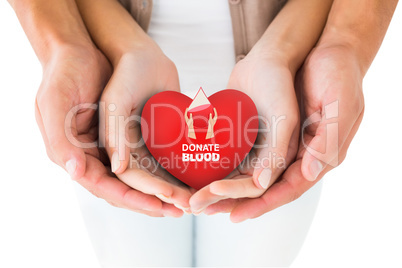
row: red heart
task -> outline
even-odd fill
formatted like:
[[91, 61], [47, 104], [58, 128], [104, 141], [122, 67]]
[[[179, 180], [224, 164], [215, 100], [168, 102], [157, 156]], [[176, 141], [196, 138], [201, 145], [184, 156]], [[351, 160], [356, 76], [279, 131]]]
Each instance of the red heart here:
[[[194, 109], [188, 112], [188, 117], [193, 116], [195, 139], [189, 137], [189, 128], [185, 119], [185, 112], [192, 102], [192, 99], [178, 92], [172, 91], [161, 92], [151, 97], [144, 106], [142, 113], [141, 125], [142, 135], [146, 145], [152, 155], [165, 169], [179, 180], [196, 189], [200, 189], [214, 181], [222, 179], [237, 167], [244, 159], [254, 144], [258, 130], [258, 113], [253, 101], [245, 94], [239, 91], [231, 89], [227, 89], [211, 95], [208, 99], [212, 106], [206, 107], [198, 111]], [[213, 128], [214, 138], [207, 139], [209, 115], [214, 116], [213, 107], [217, 112], [217, 120]]]

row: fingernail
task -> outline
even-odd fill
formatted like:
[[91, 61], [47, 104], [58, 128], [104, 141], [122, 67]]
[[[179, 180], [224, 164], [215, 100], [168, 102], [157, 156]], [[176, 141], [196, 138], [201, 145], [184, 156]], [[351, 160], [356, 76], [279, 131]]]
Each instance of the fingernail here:
[[178, 204], [175, 204], [173, 205], [179, 209], [183, 210], [184, 212], [189, 211], [190, 207], [184, 207]]
[[115, 151], [112, 156], [112, 162], [111, 160], [112, 164], [111, 162], [112, 168], [112, 172], [116, 172], [119, 169], [120, 165], [119, 156], [117, 151]]
[[156, 194], [155, 196], [159, 198], [161, 200], [167, 203], [171, 203], [170, 197], [167, 196], [163, 194]]
[[167, 211], [163, 211], [162, 214], [166, 217], [170, 217], [177, 218], [182, 216], [179, 216], [173, 213], [174, 212]]
[[203, 211], [204, 210], [199, 210], [201, 211], [194, 212], [192, 213], [196, 216], [200, 215]]
[[218, 214], [219, 212], [220, 211], [216, 211], [210, 212], [206, 210], [205, 212], [204, 210], [204, 214], [209, 215], [207, 216], [212, 216]]
[[74, 175], [76, 168], [76, 161], [75, 159], [71, 159], [67, 161], [65, 166], [67, 171], [72, 178], [74, 177]]
[[230, 220], [234, 223], [240, 223], [245, 221], [249, 219], [248, 217], [240, 217], [236, 219], [237, 218], [232, 218], [231, 216]]
[[221, 191], [219, 191], [223, 189], [219, 189], [219, 186], [217, 190], [216, 187], [217, 189], [216, 184], [211, 184], [210, 187], [210, 189], [209, 189], [212, 194], [219, 196], [224, 196], [228, 193], [225, 193]]
[[267, 189], [269, 184], [271, 180], [272, 174], [272, 170], [268, 168], [264, 169], [263, 170], [260, 174], [258, 178], [258, 181], [260, 185], [263, 189]]
[[220, 191], [215, 191], [211, 189], [210, 188], [210, 192], [215, 195], [220, 196], [225, 196], [226, 194], [227, 193], [218, 192]]
[[201, 214], [206, 208], [205, 207], [203, 208], [193, 212], [193, 214], [197, 216]]
[[142, 211], [143, 210], [151, 212], [159, 211], [160, 209], [161, 208], [149, 207], [142, 207]]
[[310, 172], [312, 176], [311, 181], [315, 181], [323, 169], [323, 166], [321, 162], [317, 160], [314, 160], [310, 165]]

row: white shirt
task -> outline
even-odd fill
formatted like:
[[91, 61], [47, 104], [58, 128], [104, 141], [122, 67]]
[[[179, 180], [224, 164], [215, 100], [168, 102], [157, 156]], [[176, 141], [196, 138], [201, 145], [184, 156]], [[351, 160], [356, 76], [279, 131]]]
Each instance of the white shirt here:
[[225, 89], [231, 72], [235, 64], [234, 44], [229, 6], [227, 0], [205, 0], [201, 1], [191, 0], [154, 0], [151, 20], [148, 33], [159, 45], [165, 54], [175, 63], [179, 73], [180, 84], [182, 92], [192, 98], [201, 86], [208, 96], [217, 91]]

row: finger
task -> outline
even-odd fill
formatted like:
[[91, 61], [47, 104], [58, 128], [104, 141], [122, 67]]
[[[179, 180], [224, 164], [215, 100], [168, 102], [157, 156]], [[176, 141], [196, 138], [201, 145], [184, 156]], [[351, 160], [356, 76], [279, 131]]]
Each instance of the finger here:
[[256, 156], [258, 160], [253, 168], [254, 168], [253, 176], [252, 176], [255, 187], [264, 190], [268, 189], [282, 173], [288, 165], [288, 164], [292, 162], [297, 152], [298, 128], [298, 112], [290, 113], [280, 121], [274, 122], [270, 122], [270, 129], [268, 135], [260, 134], [257, 139], [257, 146], [259, 147], [256, 151]]
[[[225, 196], [219, 195], [212, 193], [210, 188], [211, 184], [209, 184], [203, 188], [193, 194], [190, 199], [189, 202], [191, 209], [192, 212], [196, 214], [200, 214], [204, 209], [212, 204], [216, 203], [222, 200], [226, 199], [226, 197]], [[240, 170], [236, 169], [230, 173], [224, 180], [226, 180], [230, 181], [231, 179], [236, 177], [240, 175], [239, 171]]]
[[157, 169], [156, 171], [152, 172], [140, 166], [137, 160], [130, 154], [130, 168], [121, 174], [117, 175], [120, 180], [135, 189], [147, 194], [154, 195], [164, 202], [171, 204], [184, 211], [188, 212], [190, 211], [189, 200], [191, 196], [190, 191], [181, 184], [178, 184], [176, 179], [166, 171]]
[[86, 173], [76, 181], [80, 184], [94, 195], [107, 201], [115, 206], [128, 209], [135, 211], [159, 212], [162, 208], [162, 202], [154, 196], [148, 195], [133, 189], [118, 179], [110, 176], [105, 167], [99, 160], [89, 155], [87, 159]]
[[265, 189], [261, 189], [260, 187], [256, 187], [252, 176], [245, 175], [241, 175], [231, 179], [227, 179], [214, 182], [210, 184], [210, 192], [215, 195], [221, 196], [225, 198], [234, 198], [232, 199], [240, 198], [244, 198], [246, 197], [253, 198], [261, 196], [265, 191]]
[[49, 154], [49, 157], [51, 153], [48, 140], [47, 138], [45, 129], [43, 123], [42, 116], [41, 116], [37, 102], [37, 99], [35, 99], [35, 118], [38, 126], [40, 130], [43, 141], [44, 141], [48, 156]]
[[[191, 189], [186, 185], [177, 179], [165, 170], [161, 168], [154, 158], [150, 154], [145, 152], [141, 159], [149, 158], [148, 162], [152, 164], [146, 167], [140, 165], [141, 162], [136, 161], [136, 158], [131, 155], [130, 166], [131, 169], [141, 169], [159, 183], [159, 181], [163, 181], [165, 188], [167, 184], [169, 188], [170, 195], [162, 194], [158, 194], [157, 197], [166, 203], [173, 204], [180, 209], [186, 212], [190, 212], [189, 200], [192, 194]], [[137, 155], [141, 155], [141, 151], [139, 149], [138, 154]]]
[[350, 133], [354, 133], [349, 142], [350, 143], [360, 124], [362, 117], [363, 110], [355, 116], [351, 115], [348, 111], [346, 107], [339, 102], [333, 102], [325, 107], [318, 126], [312, 139], [308, 144], [304, 142], [302, 136], [302, 142], [306, 150], [303, 156], [302, 165], [302, 173], [307, 180], [313, 181], [317, 179], [319, 175], [326, 167], [328, 165], [335, 167], [339, 165], [341, 161], [340, 154], [340, 150], [348, 138]]
[[166, 203], [174, 205], [174, 206], [182, 211], [187, 213], [191, 213], [191, 209], [189, 203], [189, 199], [191, 198], [191, 194], [183, 189], [182, 189], [175, 187], [173, 189], [173, 193], [170, 197], [163, 195], [160, 194], [156, 195], [159, 199]]
[[171, 204], [165, 203], [163, 203], [162, 210], [162, 214], [167, 217], [171, 217], [178, 218], [182, 216], [184, 214], [182, 210], [178, 208]]
[[237, 199], [225, 199], [213, 204], [212, 204], [209, 206], [204, 210], [204, 214], [209, 215], [214, 215], [220, 213], [230, 213], [235, 206], [240, 202], [243, 200]]
[[[68, 172], [72, 179], [76, 179], [80, 177], [85, 173], [86, 159], [83, 149], [76, 146], [80, 143], [76, 140], [77, 134], [75, 118], [75, 113], [71, 112], [72, 104], [70, 99], [61, 97], [45, 95], [42, 95], [36, 99], [36, 115], [38, 124], [41, 130], [42, 136], [46, 145], [48, 154], [51, 160], [63, 168]], [[66, 120], [68, 114], [71, 115], [70, 120]], [[76, 145], [72, 144], [77, 141]]]
[[[172, 205], [166, 203], [162, 203], [162, 209], [157, 211], [138, 210], [128, 209], [130, 208], [125, 208], [137, 213], [143, 214], [152, 217], [173, 217], [178, 218], [182, 216], [184, 212], [177, 208]], [[110, 204], [116, 207], [119, 207], [112, 203], [111, 202], [107, 202]], [[120, 208], [124, 208], [122, 207], [120, 207]]]
[[171, 198], [165, 202], [172, 204], [183, 211], [187, 213], [191, 213], [191, 209], [190, 206], [189, 201], [192, 195], [192, 194], [188, 189], [178, 186], [174, 185], [172, 186], [173, 192]]
[[342, 146], [341, 151], [340, 149], [339, 163], [343, 162], [344, 158], [345, 159], [347, 152], [348, 149], [352, 141], [358, 130], [363, 119], [364, 113], [364, 109], [360, 114], [357, 120], [351, 130], [348, 136]]
[[[353, 126], [348, 136], [342, 146], [339, 150], [339, 154], [337, 157], [338, 165], [340, 165], [346, 157], [347, 151], [354, 137], [358, 130], [360, 125], [363, 118], [363, 110], [362, 112]], [[325, 165], [323, 170], [320, 175], [319, 178], [324, 176], [324, 175], [335, 167], [336, 166], [329, 165]], [[304, 156], [306, 154], [303, 154], [303, 158]]]
[[124, 172], [120, 174], [118, 174], [118, 178], [126, 184], [134, 189], [150, 195], [160, 196], [161, 198], [170, 199], [173, 193], [172, 187], [170, 183], [159, 178], [153, 174], [145, 170], [140, 168], [137, 162], [134, 157], [130, 155], [131, 167]]
[[[136, 114], [130, 117], [132, 110], [130, 102], [127, 98], [121, 98], [120, 90], [115, 88], [106, 92], [102, 96], [102, 100], [105, 105], [103, 108], [105, 110], [100, 113], [105, 118], [101, 118], [101, 121], [106, 123], [104, 129], [100, 129], [100, 131], [104, 131], [104, 138], [105, 143], [104, 145], [111, 161], [111, 170], [116, 174], [121, 174], [128, 168], [130, 152], [129, 143], [129, 133], [130, 127], [134, 127], [139, 124]], [[100, 133], [101, 137], [103, 133]]]
[[142, 214], [152, 217], [165, 217], [165, 215], [160, 211], [153, 211], [149, 212], [151, 211], [139, 210], [131, 210], [129, 211], [133, 211], [133, 212]]
[[[309, 189], [328, 172], [334, 168], [332, 165], [326, 165], [322, 172], [319, 175], [317, 180], [313, 181], [305, 180], [301, 170], [302, 164], [302, 160], [300, 159], [290, 166], [285, 172], [282, 177], [282, 179], [270, 187], [264, 195], [257, 199], [244, 200], [235, 205], [235, 208], [232, 208], [231, 220], [234, 222], [240, 222], [250, 218], [255, 218], [261, 216], [261, 215], [297, 199], [305, 192]], [[364, 114], [362, 112], [355, 123], [340, 151], [340, 158], [344, 159], [348, 148], [352, 140], [358, 129]]]
[[200, 214], [206, 207], [223, 199], [225, 199], [225, 197], [217, 195], [214, 194], [210, 192], [210, 188], [209, 190], [210, 185], [207, 185], [194, 194], [190, 199], [189, 202], [191, 209], [192, 212], [196, 215]]
[[282, 179], [273, 185], [259, 198], [246, 200], [238, 204], [232, 211], [230, 216], [231, 222], [240, 222], [250, 218], [255, 218], [276, 208], [292, 201], [299, 197], [316, 183], [304, 179], [301, 173], [301, 160], [298, 160], [289, 167], [283, 175]]

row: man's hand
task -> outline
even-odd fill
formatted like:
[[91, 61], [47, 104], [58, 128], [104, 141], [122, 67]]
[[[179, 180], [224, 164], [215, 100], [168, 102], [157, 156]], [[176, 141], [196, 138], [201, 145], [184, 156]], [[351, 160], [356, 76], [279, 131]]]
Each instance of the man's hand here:
[[[78, 179], [85, 174], [86, 160], [84, 149], [76, 147], [68, 138], [66, 134], [71, 133], [70, 139], [74, 139], [86, 141], [94, 141], [97, 137], [95, 120], [96, 109], [81, 109], [79, 106], [83, 104], [96, 104], [105, 85], [110, 75], [111, 69], [108, 62], [101, 52], [92, 47], [64, 46], [60, 46], [59, 50], [53, 54], [48, 62], [44, 64], [43, 73], [43, 79], [37, 94], [35, 110], [36, 119], [46, 146], [47, 152], [51, 160], [65, 169], [73, 179]], [[71, 113], [71, 120], [66, 122], [67, 115]], [[71, 111], [76, 107], [77, 111], [73, 113]], [[92, 146], [91, 152], [97, 146]]]
[[36, 118], [44, 140], [49, 157], [56, 163], [67, 170], [70, 175], [93, 194], [115, 205], [154, 216], [177, 215], [177, 209], [172, 206], [166, 206], [157, 198], [134, 190], [113, 176], [109, 168], [105, 166], [109, 161], [105, 152], [98, 148], [98, 123], [96, 110], [101, 93], [111, 74], [111, 67], [104, 54], [99, 51], [92, 42], [74, 0], [47, 1], [43, 0], [24, 0], [10, 1], [29, 40], [43, 67], [43, 79], [36, 98], [35, 109]]
[[176, 208], [164, 205], [158, 198], [140, 192], [133, 189], [114, 177], [107, 166], [109, 162], [106, 153], [97, 146], [98, 138], [98, 124], [96, 107], [103, 89], [110, 76], [111, 68], [107, 60], [101, 52], [92, 47], [63, 46], [54, 54], [48, 63], [44, 65], [43, 81], [37, 94], [35, 112], [37, 121], [50, 159], [67, 170], [70, 176], [96, 196], [104, 199], [112, 205], [121, 207], [153, 216], [177, 215]]
[[348, 148], [357, 131], [363, 117], [364, 105], [362, 90], [362, 75], [359, 68], [359, 62], [347, 47], [329, 47], [327, 48], [313, 50], [298, 75], [296, 85], [302, 96], [300, 105], [302, 118], [302, 133], [296, 161], [286, 170], [279, 180], [268, 189], [261, 197], [223, 204], [208, 208], [207, 214], [214, 213], [216, 209], [231, 211], [231, 218], [235, 223], [251, 218], [255, 218], [278, 207], [293, 201], [298, 198], [309, 189], [330, 170], [337, 166], [344, 160]]
[[316, 47], [309, 55], [298, 75], [296, 86], [302, 95], [300, 104], [302, 119], [302, 134], [296, 162], [289, 167], [278, 181], [260, 198], [247, 200], [243, 202], [227, 202], [215, 208], [210, 208], [205, 213], [212, 213], [217, 209], [231, 211], [231, 221], [239, 222], [249, 218], [254, 218], [296, 199], [310, 188], [330, 170], [338, 165], [344, 160], [348, 148], [357, 131], [363, 117], [364, 105], [362, 89], [362, 81], [381, 44], [398, 1], [362, 0], [352, 2], [347, 0], [334, 0], [325, 28]]

